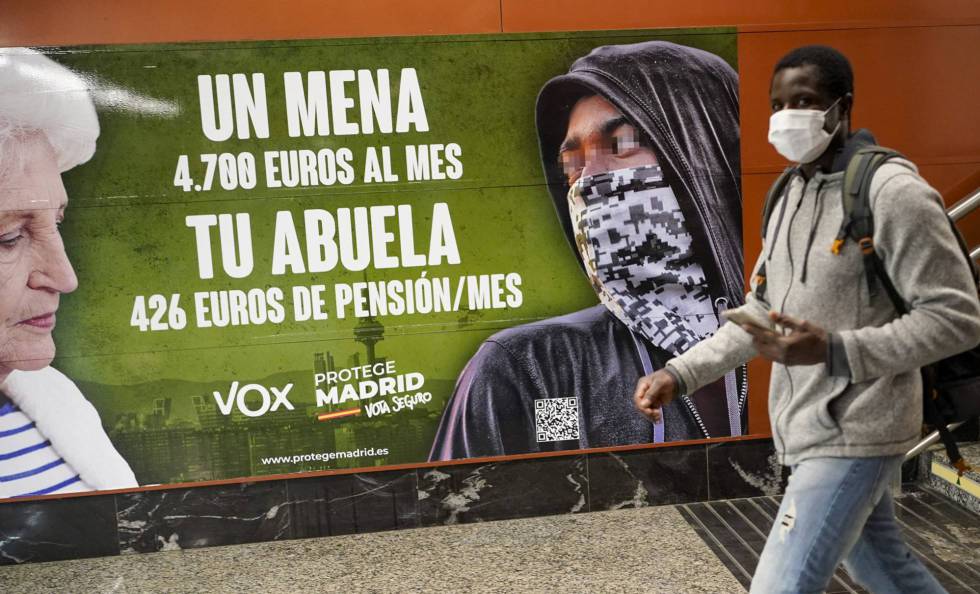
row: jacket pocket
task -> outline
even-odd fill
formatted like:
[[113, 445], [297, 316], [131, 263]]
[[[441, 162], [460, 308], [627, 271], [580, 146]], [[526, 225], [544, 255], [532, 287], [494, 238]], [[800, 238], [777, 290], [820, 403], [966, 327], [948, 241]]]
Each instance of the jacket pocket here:
[[851, 385], [850, 379], [843, 377], [830, 377], [831, 387], [830, 393], [818, 402], [816, 414], [817, 421], [826, 429], [831, 430], [840, 430], [838, 420], [834, 414], [832, 407], [839, 398], [844, 395], [847, 390]]

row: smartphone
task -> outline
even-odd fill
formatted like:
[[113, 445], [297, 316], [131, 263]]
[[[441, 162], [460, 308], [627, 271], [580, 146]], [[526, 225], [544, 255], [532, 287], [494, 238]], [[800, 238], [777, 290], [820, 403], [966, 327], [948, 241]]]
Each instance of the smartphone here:
[[722, 311], [721, 316], [727, 320], [740, 325], [746, 324], [772, 330], [774, 327], [773, 322], [767, 318], [762, 318], [749, 314], [742, 310], [736, 309]]

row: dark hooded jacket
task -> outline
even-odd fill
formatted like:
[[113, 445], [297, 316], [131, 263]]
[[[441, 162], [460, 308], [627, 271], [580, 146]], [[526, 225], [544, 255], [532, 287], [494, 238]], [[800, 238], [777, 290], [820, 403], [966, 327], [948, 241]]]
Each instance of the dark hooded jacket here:
[[[599, 94], [617, 108], [649, 141], [685, 215], [713, 300], [720, 308], [743, 303], [743, 281], [737, 75], [724, 60], [705, 51], [660, 41], [598, 48], [574, 63], [568, 73], [548, 81], [539, 94], [536, 113], [542, 165], [560, 224], [581, 265], [565, 200], [569, 187], [557, 157], [573, 107], [582, 97]], [[636, 444], [654, 441], [652, 425], [633, 408], [632, 395], [637, 380], [645, 371], [632, 332], [602, 304], [571, 314], [505, 330], [487, 339], [463, 370], [442, 419], [429, 459], [437, 460]], [[724, 382], [720, 381], [674, 401], [664, 408], [665, 441], [729, 435]], [[577, 398], [578, 439], [539, 442], [534, 409], [538, 399]], [[660, 368], [672, 355], [644, 341], [653, 368]], [[746, 387], [743, 368], [739, 374], [741, 417], [744, 428]]]

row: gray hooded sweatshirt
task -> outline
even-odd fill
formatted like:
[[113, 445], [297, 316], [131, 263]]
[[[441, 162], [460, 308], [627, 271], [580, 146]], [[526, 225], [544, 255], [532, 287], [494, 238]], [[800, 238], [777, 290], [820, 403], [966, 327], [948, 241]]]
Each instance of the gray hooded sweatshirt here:
[[[766, 304], [749, 292], [742, 310], [764, 320], [769, 309], [817, 324], [831, 333], [827, 363], [802, 366], [772, 365], [768, 406], [775, 445], [784, 465], [792, 465], [812, 457], [866, 457], [904, 454], [920, 437], [922, 410], [920, 367], [975, 346], [980, 342], [980, 304], [973, 278], [947, 220], [940, 195], [923, 180], [911, 162], [896, 158], [882, 165], [871, 181], [870, 196], [875, 222], [874, 244], [893, 283], [911, 311], [900, 318], [883, 289], [870, 299], [860, 247], [849, 239], [838, 256], [830, 251], [844, 216], [841, 198], [843, 172], [817, 173], [809, 180], [794, 176], [769, 222], [764, 245], [754, 271], [765, 261], [767, 273]], [[687, 391], [695, 390], [757, 355], [750, 335], [734, 323], [727, 323], [714, 335], [667, 363]]]

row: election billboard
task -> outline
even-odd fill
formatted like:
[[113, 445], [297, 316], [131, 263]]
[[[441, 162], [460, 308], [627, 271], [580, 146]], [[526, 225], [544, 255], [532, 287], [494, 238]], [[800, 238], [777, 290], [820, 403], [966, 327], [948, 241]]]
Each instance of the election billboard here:
[[745, 435], [748, 381], [744, 367], [665, 406], [660, 422], [652, 422], [633, 408], [635, 381], [718, 330], [723, 310], [741, 304], [743, 290], [736, 42], [734, 29], [714, 29], [0, 49], [0, 270], [4, 321], [0, 352], [0, 498], [221, 480]]

